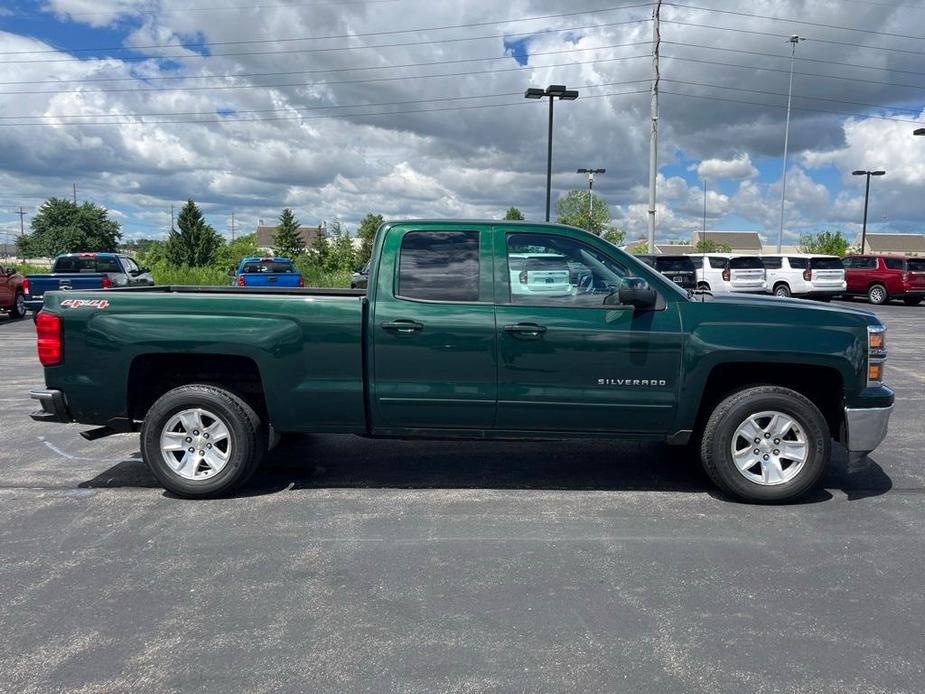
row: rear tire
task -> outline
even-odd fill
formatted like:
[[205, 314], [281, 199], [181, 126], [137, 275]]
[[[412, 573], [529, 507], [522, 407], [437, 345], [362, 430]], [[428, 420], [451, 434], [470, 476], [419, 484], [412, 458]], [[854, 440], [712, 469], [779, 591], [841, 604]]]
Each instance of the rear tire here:
[[[215, 386], [195, 384], [175, 388], [158, 399], [147, 412], [141, 431], [141, 449], [145, 463], [165, 489], [183, 498], [206, 498], [230, 494], [247, 481], [259, 466], [267, 450], [267, 428], [250, 404], [235, 394]], [[214, 449], [210, 442], [209, 431], [213, 432]]]
[[788, 285], [784, 283], [780, 283], [774, 287], [773, 292], [775, 296], [782, 298], [787, 298], [791, 297], [791, 293], [790, 289]]
[[876, 305], [881, 305], [885, 303], [889, 300], [889, 297], [885, 287], [879, 284], [875, 284], [869, 288], [867, 294], [869, 303]]
[[907, 306], [912, 306], [921, 304], [922, 298], [904, 298], [903, 301]]
[[705, 282], [701, 282], [697, 284], [697, 290], [704, 291], [710, 291], [710, 285]]
[[751, 387], [733, 393], [720, 402], [709, 417], [702, 436], [700, 454], [705, 471], [715, 484], [730, 495], [749, 503], [779, 503], [789, 501], [805, 493], [817, 483], [831, 455], [831, 435], [825, 418], [816, 406], [804, 396], [787, 388], [767, 385]]

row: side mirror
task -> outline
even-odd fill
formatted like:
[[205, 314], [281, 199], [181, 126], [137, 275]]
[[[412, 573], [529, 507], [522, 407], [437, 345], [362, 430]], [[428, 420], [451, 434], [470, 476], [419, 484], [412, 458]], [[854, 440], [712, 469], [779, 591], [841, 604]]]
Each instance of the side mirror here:
[[657, 300], [657, 294], [644, 279], [636, 277], [627, 277], [623, 279], [617, 292], [620, 304], [627, 306], [631, 306], [635, 309], [650, 309], [655, 307]]

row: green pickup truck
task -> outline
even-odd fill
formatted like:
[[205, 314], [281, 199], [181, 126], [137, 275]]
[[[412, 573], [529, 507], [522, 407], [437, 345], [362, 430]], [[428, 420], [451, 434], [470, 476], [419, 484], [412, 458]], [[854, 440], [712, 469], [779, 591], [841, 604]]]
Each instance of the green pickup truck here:
[[367, 290], [167, 286], [49, 293], [37, 321], [38, 352], [45, 369], [46, 387], [31, 394], [42, 406], [32, 419], [100, 425], [84, 437], [140, 430], [142, 456], [163, 487], [184, 498], [228, 494], [250, 478], [277, 434], [334, 431], [373, 437], [507, 439], [595, 437], [645, 439], [696, 449], [710, 478], [727, 493], [752, 502], [780, 502], [798, 496], [819, 481], [836, 438], [858, 463], [884, 439], [895, 396], [882, 382], [885, 353], [885, 326], [871, 312], [763, 296], [692, 294], [597, 236], [567, 226], [485, 221], [405, 221], [383, 224], [376, 237]]

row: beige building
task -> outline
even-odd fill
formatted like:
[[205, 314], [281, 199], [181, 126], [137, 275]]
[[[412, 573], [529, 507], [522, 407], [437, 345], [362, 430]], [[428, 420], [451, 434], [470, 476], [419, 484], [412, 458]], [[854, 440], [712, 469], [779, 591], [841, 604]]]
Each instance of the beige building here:
[[[925, 255], [925, 235], [913, 233], [873, 233], [867, 232], [864, 253], [879, 253], [905, 255]], [[860, 247], [861, 239], [859, 234], [855, 242], [855, 247]]]
[[764, 250], [759, 232], [749, 231], [714, 231], [708, 230], [704, 232], [700, 231], [693, 233], [691, 245], [695, 247], [702, 240], [712, 241], [717, 244], [722, 244], [730, 247], [732, 253], [749, 254], [760, 254]]
[[[277, 226], [258, 224], [256, 231], [256, 243], [261, 252], [271, 252], [274, 245], [277, 230]], [[319, 236], [324, 237], [326, 236], [325, 228], [322, 224], [317, 227], [312, 227], [300, 226], [299, 233], [307, 248], [311, 248]]]

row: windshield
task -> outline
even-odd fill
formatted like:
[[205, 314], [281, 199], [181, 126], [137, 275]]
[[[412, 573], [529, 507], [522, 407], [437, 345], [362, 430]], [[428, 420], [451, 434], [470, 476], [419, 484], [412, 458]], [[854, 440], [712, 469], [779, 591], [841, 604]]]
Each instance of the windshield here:
[[294, 272], [292, 264], [287, 261], [276, 261], [269, 260], [265, 261], [246, 262], [243, 268], [243, 273], [289, 273]]
[[676, 256], [672, 257], [656, 257], [656, 267], [659, 271], [692, 272], [695, 268], [690, 258], [682, 256]]
[[729, 265], [731, 269], [765, 269], [760, 258], [755, 256], [744, 256], [742, 257], [735, 257], [730, 259]]
[[844, 268], [841, 260], [837, 258], [815, 257], [810, 259], [810, 266], [812, 269], [823, 270], [843, 270]]

